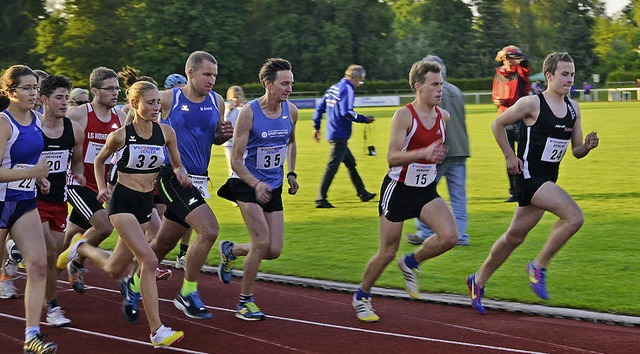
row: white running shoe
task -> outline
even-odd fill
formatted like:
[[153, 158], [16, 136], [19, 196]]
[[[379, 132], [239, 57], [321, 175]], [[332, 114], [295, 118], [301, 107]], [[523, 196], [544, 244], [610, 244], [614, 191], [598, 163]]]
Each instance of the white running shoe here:
[[16, 245], [13, 239], [9, 239], [6, 241], [7, 259], [5, 265], [5, 274], [10, 277], [14, 277], [17, 273], [19, 267], [19, 263], [23, 261], [20, 251]]
[[418, 283], [417, 274], [415, 273], [421, 272], [419, 268], [412, 269], [407, 266], [405, 262], [405, 256], [401, 256], [398, 260], [397, 264], [401, 271], [405, 281], [405, 289], [409, 296], [416, 299], [420, 298], [420, 291]]
[[356, 311], [357, 318], [364, 322], [376, 322], [380, 320], [379, 316], [375, 313], [371, 304], [371, 299], [369, 298], [367, 299], [363, 297], [361, 300], [357, 300], [354, 293], [352, 301], [352, 305]]
[[55, 327], [62, 327], [70, 324], [72, 321], [64, 316], [64, 310], [62, 310], [60, 306], [58, 306], [47, 310], [47, 322], [51, 325]]
[[181, 269], [186, 269], [186, 254], [178, 257], [177, 257], [175, 265], [176, 268]]
[[8, 280], [1, 281], [0, 284], [0, 299], [6, 299], [17, 298], [18, 296], [18, 289], [15, 287], [12, 279], [6, 279]]

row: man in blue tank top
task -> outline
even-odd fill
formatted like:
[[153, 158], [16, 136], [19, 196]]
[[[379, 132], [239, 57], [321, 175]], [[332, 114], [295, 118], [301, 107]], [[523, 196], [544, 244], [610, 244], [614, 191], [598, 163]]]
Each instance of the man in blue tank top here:
[[190, 227], [197, 233], [187, 253], [183, 284], [173, 304], [191, 318], [204, 319], [213, 317], [202, 303], [197, 290], [197, 278], [210, 250], [218, 236], [219, 225], [213, 212], [204, 199], [209, 197], [207, 179], [212, 144], [220, 145], [231, 137], [233, 130], [230, 122], [223, 121], [224, 103], [222, 96], [212, 91], [218, 72], [217, 60], [209, 53], [197, 50], [188, 57], [185, 67], [188, 82], [183, 88], [178, 87], [161, 92], [162, 112], [169, 112], [161, 123], [170, 125], [175, 131], [181, 160], [193, 183], [190, 188], [182, 188], [172, 170], [170, 159], [165, 149], [165, 165], [159, 172], [156, 183], [160, 198], [167, 206], [160, 228], [151, 245], [159, 260], [163, 259], [176, 245], [185, 231]]
[[255, 303], [253, 296], [254, 282], [262, 259], [275, 259], [279, 257], [283, 246], [284, 232], [284, 219], [282, 199], [282, 190], [284, 178], [284, 163], [286, 158], [289, 171], [286, 178], [289, 185], [288, 193], [294, 195], [299, 188], [295, 171], [296, 156], [295, 127], [298, 117], [298, 110], [288, 99], [294, 81], [290, 63], [286, 59], [276, 58], [269, 58], [260, 70], [259, 78], [266, 90], [264, 95], [244, 106], [240, 112], [236, 123], [231, 163], [234, 173], [230, 179], [218, 190], [218, 195], [238, 203], [251, 238], [251, 244], [235, 244], [230, 241], [220, 241], [218, 248], [222, 261], [219, 272], [220, 280], [226, 284], [230, 283], [232, 276], [232, 263], [238, 256], [245, 256], [240, 297], [237, 307], [236, 317], [243, 320], [252, 321], [266, 319], [264, 315]]
[[[544, 300], [550, 299], [546, 286], [546, 268], [552, 258], [562, 247], [581, 227], [584, 221], [584, 216], [580, 208], [567, 192], [556, 184], [560, 163], [571, 142], [571, 152], [577, 158], [582, 158], [599, 145], [597, 134], [591, 131], [583, 140], [580, 110], [576, 101], [567, 97], [574, 82], [575, 70], [573, 59], [565, 52], [556, 52], [548, 55], [543, 64], [543, 71], [549, 86], [543, 93], [522, 98], [498, 117], [492, 125], [492, 130], [498, 144], [506, 158], [507, 168], [510, 173], [517, 176], [515, 185], [518, 204], [509, 228], [494, 244], [489, 255], [478, 271], [467, 278], [472, 307], [479, 313], [486, 313], [482, 303], [485, 285], [494, 272], [503, 264], [514, 250], [521, 244], [548, 210], [560, 218], [552, 228], [547, 240], [537, 257], [525, 266], [531, 288], [538, 297]], [[504, 127], [519, 121], [523, 121], [523, 131], [520, 135], [517, 157], [511, 148]]]

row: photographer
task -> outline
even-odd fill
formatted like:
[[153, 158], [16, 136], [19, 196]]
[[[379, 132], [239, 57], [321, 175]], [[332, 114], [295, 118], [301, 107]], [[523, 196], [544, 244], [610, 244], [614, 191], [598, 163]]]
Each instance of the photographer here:
[[[517, 46], [510, 45], [505, 47], [497, 53], [495, 60], [502, 63], [501, 67], [496, 68], [496, 73], [493, 80], [492, 95], [493, 102], [498, 108], [498, 113], [502, 114], [505, 110], [513, 105], [522, 97], [529, 95], [530, 89], [530, 72], [529, 63], [526, 55]], [[521, 121], [506, 127], [507, 137], [511, 147], [515, 152], [515, 143], [518, 139], [519, 132], [521, 127]], [[509, 190], [510, 196], [505, 202], [515, 202], [516, 198], [514, 194], [514, 176], [508, 173], [510, 186]]]

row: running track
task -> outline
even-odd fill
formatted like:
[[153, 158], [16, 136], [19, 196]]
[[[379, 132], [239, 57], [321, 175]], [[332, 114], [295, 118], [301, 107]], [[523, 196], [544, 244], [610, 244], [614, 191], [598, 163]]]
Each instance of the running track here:
[[[240, 285], [236, 277], [230, 285], [222, 285], [214, 274], [203, 274], [200, 279], [199, 288], [203, 301], [215, 314], [211, 320], [192, 320], [173, 307], [172, 300], [180, 285], [182, 272], [174, 269], [174, 278], [159, 284], [161, 318], [166, 325], [186, 331], [185, 338], [174, 347], [154, 350], [149, 343], [149, 330], [142, 310], [139, 324], [126, 324], [120, 313], [120, 296], [117, 282], [93, 267], [86, 277], [88, 290], [82, 295], [70, 290], [63, 273], [59, 279], [59, 301], [72, 321], [72, 327], [58, 328], [42, 327], [49, 339], [59, 343], [59, 353], [121, 354], [128, 353], [394, 353], [640, 353], [640, 327], [628, 327], [489, 310], [487, 315], [477, 315], [468, 307], [439, 305], [401, 299], [374, 297], [375, 309], [382, 319], [377, 323], [360, 323], [355, 317], [349, 293], [262, 282], [258, 282], [256, 288], [257, 303], [268, 316], [267, 321], [247, 322], [234, 318], [234, 310]], [[22, 353], [24, 322], [23, 297], [0, 301], [0, 353]], [[20, 290], [24, 290], [24, 278], [15, 281]]]

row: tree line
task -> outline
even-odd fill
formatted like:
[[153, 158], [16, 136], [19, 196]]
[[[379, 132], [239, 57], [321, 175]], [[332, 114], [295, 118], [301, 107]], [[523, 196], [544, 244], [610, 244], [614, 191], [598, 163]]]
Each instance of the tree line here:
[[128, 64], [161, 81], [170, 73], [184, 73], [184, 61], [193, 50], [206, 50], [219, 60], [219, 83], [238, 84], [257, 82], [257, 71], [266, 58], [276, 56], [286, 58], [293, 63], [296, 82], [332, 82], [340, 78], [348, 64], [357, 63], [367, 68], [367, 80], [405, 80], [411, 64], [428, 54], [436, 54], [445, 60], [449, 77], [458, 79], [491, 77], [497, 64], [494, 60], [496, 52], [506, 45], [515, 44], [528, 54], [535, 72], [539, 72], [545, 55], [553, 51], [568, 51], [576, 61], [577, 82], [590, 80], [592, 73], [600, 74], [601, 80], [634, 81], [640, 77], [640, 0], [632, 0], [622, 13], [610, 18], [600, 0], [235, 0], [165, 1], [137, 0], [12, 0], [0, 2], [1, 33], [4, 45], [0, 47], [0, 70], [17, 63], [70, 77], [77, 86], [87, 86], [89, 72], [99, 65], [117, 70]]

